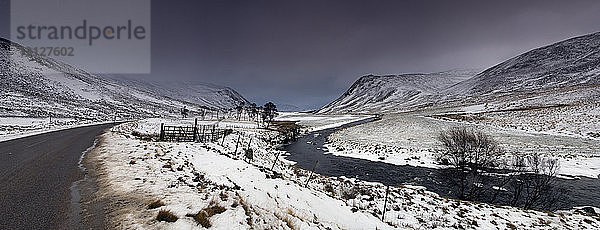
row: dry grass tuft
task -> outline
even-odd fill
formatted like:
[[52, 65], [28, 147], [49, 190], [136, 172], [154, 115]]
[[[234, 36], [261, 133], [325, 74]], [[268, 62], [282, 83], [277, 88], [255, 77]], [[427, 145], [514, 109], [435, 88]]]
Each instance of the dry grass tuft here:
[[226, 208], [223, 207], [213, 202], [210, 202], [212, 203], [208, 207], [201, 210], [196, 214], [192, 214], [187, 216], [192, 216], [197, 223], [202, 226], [206, 228], [208, 228], [212, 226], [211, 221], [210, 223], [210, 218], [215, 215], [220, 214], [226, 211]]
[[156, 218], [156, 220], [161, 221], [172, 222], [176, 222], [178, 219], [178, 217], [174, 215], [171, 211], [167, 210], [160, 210]]
[[161, 200], [156, 200], [152, 202], [148, 205], [148, 209], [155, 209], [161, 207], [165, 205]]

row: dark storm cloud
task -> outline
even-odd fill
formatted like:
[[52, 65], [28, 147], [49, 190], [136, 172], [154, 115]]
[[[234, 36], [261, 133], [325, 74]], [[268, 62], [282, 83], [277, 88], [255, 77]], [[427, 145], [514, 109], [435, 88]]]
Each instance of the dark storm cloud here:
[[152, 75], [136, 77], [160, 80], [174, 80], [206, 82], [229, 86], [237, 90], [249, 99], [261, 104], [268, 100], [305, 107], [316, 108], [336, 98], [363, 74], [392, 74], [414, 72], [434, 72], [457, 68], [486, 68], [525, 51], [574, 36], [600, 31], [600, 1], [555, 1], [551, 0], [507, 1], [423, 1], [382, 1], [327, 0], [311, 1], [196, 1], [152, 1]]
[[482, 68], [491, 66], [527, 50], [574, 36], [594, 32], [600, 29], [600, 1], [419, 1], [209, 1], [203, 2], [153, 1], [153, 77], [191, 79], [231, 86], [250, 99], [262, 103], [267, 100], [314, 108], [335, 99], [358, 77], [366, 73], [384, 74], [443, 71], [454, 68]]

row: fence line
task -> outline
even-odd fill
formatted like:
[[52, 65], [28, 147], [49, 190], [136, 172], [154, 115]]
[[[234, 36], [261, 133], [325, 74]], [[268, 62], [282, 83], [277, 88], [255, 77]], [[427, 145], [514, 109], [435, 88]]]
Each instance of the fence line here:
[[223, 129], [217, 128], [218, 126], [214, 124], [212, 125], [202, 125], [198, 126], [198, 122], [196, 118], [193, 126], [165, 126], [164, 123], [161, 123], [160, 137], [160, 141], [190, 142], [213, 142], [218, 140], [218, 139], [227, 135], [227, 129]]

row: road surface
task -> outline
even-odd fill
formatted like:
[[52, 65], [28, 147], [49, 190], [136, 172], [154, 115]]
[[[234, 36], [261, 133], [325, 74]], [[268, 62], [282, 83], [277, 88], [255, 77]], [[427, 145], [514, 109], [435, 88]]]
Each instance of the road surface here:
[[45, 229], [72, 228], [68, 222], [71, 214], [71, 195], [70, 187], [74, 182], [83, 178], [83, 173], [78, 165], [82, 153], [92, 145], [97, 137], [106, 129], [112, 127], [114, 124], [104, 124], [57, 131], [1, 142], [0, 143], [0, 229]]

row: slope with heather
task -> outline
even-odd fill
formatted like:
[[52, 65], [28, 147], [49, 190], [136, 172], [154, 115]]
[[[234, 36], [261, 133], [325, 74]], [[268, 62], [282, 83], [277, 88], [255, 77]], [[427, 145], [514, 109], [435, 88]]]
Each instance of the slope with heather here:
[[528, 107], [549, 107], [559, 105], [575, 105], [597, 103], [600, 95], [600, 32], [569, 39], [529, 51], [476, 74], [471, 75], [462, 73], [412, 74], [389, 76], [366, 76], [359, 79], [341, 97], [319, 110], [322, 113], [357, 112], [376, 112], [383, 113], [424, 109], [435, 109], [453, 107], [461, 107], [479, 104], [489, 104], [489, 110], [510, 109]]
[[419, 106], [425, 106], [430, 104], [443, 98], [439, 92], [455, 84], [476, 75], [477, 70], [456, 70], [444, 72], [428, 74], [409, 74], [380, 76], [372, 75], [366, 75], [357, 80], [341, 97], [320, 109], [317, 113], [346, 113], [359, 112], [366, 113], [391, 112], [400, 111]]

